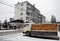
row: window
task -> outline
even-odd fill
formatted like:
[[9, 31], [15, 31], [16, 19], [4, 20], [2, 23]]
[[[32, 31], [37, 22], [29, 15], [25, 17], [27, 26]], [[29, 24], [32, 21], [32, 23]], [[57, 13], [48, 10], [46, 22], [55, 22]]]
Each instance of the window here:
[[28, 20], [28, 17], [26, 17], [26, 20]]
[[23, 15], [23, 13], [20, 13], [20, 15]]
[[28, 8], [31, 8], [31, 5], [27, 5]]
[[21, 8], [21, 12], [23, 9], [24, 8]]
[[30, 10], [26, 10], [31, 13], [33, 11]]
[[28, 12], [25, 14], [30, 15], [30, 13]]
[[33, 10], [31, 8], [27, 7], [27, 10]]
[[21, 7], [22, 6], [25, 4], [21, 3]]
[[22, 20], [22, 16], [20, 19]]
[[25, 24], [24, 27], [29, 27], [29, 24]]

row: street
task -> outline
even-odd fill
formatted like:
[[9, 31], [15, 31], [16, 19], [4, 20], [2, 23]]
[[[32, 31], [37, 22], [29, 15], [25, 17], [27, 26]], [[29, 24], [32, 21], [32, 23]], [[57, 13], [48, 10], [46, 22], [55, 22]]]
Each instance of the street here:
[[15, 30], [17, 31], [12, 31], [4, 32], [0, 32], [0, 36], [2, 36], [12, 34], [21, 33], [23, 31], [19, 30]]
[[[15, 32], [11, 31], [13, 32], [8, 32], [4, 33], [6, 32], [0, 33], [0, 41], [60, 41], [60, 39], [58, 40], [48, 39], [38, 38], [26, 36], [20, 31], [13, 31]], [[59, 33], [60, 35], [60, 32]], [[60, 36], [59, 35], [59, 37], [60, 37]]]

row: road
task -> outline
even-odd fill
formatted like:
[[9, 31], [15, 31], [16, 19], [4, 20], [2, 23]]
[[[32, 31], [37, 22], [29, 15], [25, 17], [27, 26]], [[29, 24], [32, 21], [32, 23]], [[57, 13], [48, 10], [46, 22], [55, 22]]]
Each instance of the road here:
[[17, 30], [15, 31], [4, 32], [0, 32], [0, 36], [2, 36], [12, 34], [21, 33], [23, 31], [21, 30]]
[[[6, 32], [1, 33], [0, 37], [0, 41], [60, 41], [60, 39], [58, 40], [46, 39], [34, 37], [25, 36], [20, 30], [18, 31]], [[59, 33], [60, 35], [60, 32]], [[60, 36], [59, 35], [59, 37], [60, 37]]]

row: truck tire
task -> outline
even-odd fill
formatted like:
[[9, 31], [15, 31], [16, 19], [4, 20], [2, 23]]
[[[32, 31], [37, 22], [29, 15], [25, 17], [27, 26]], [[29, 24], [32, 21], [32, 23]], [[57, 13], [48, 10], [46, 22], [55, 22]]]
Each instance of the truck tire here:
[[31, 34], [28, 30], [26, 33], [27, 36], [31, 36]]
[[29, 36], [29, 32], [27, 30], [26, 35]]
[[29, 32], [29, 36], [31, 36], [31, 32]]

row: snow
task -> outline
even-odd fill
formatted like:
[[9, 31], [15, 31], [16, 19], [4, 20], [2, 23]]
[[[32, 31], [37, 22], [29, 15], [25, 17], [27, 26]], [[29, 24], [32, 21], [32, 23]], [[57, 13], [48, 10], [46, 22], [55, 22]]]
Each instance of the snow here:
[[58, 36], [60, 37], [60, 32], [58, 32]]
[[[2, 36], [0, 36], [0, 41], [60, 41], [60, 40], [55, 40], [47, 39], [37, 38], [25, 36], [22, 36], [25, 34], [21, 33], [17, 33], [17, 34], [8, 35]], [[60, 37], [60, 36], [59, 35], [59, 37]]]
[[0, 30], [0, 32], [5, 32], [14, 31], [16, 30]]

